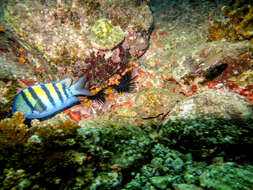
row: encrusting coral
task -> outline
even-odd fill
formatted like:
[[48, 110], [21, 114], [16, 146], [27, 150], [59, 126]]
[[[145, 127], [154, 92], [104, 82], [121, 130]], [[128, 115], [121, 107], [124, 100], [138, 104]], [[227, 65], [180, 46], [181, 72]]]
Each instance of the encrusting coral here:
[[227, 41], [231, 41], [231, 42], [247, 40], [253, 42], [253, 7], [249, 0], [238, 0], [230, 7], [223, 7], [222, 10], [223, 11], [226, 18], [225, 22], [217, 21], [210, 25], [208, 29], [208, 39], [209, 41], [213, 41], [225, 39]]
[[12, 147], [18, 145], [24, 144], [26, 141], [28, 137], [27, 135], [29, 130], [28, 126], [23, 123], [25, 119], [24, 116], [25, 115], [21, 112], [16, 112], [13, 117], [13, 119], [5, 119], [1, 121], [0, 122], [0, 144], [1, 146]]
[[24, 123], [25, 121], [24, 113], [18, 111], [14, 113], [13, 118], [7, 118], [3, 120], [0, 121], [0, 146], [5, 147], [14, 147], [18, 145], [22, 145], [30, 140], [29, 138], [33, 135], [37, 135], [45, 140], [52, 138], [54, 136], [63, 136], [67, 135], [69, 131], [76, 130], [76, 126], [75, 122], [67, 120], [68, 121], [63, 122], [59, 121], [53, 128], [51, 125], [43, 125], [43, 127], [40, 127], [41, 123], [37, 120], [32, 121], [32, 127], [29, 128], [27, 124]]
[[113, 26], [110, 22], [110, 21], [105, 18], [100, 18], [102, 19], [97, 20], [91, 29], [91, 32], [89, 40], [90, 40], [92, 46], [98, 49], [104, 50], [111, 49], [120, 44], [124, 39], [125, 34], [124, 33], [120, 26]]

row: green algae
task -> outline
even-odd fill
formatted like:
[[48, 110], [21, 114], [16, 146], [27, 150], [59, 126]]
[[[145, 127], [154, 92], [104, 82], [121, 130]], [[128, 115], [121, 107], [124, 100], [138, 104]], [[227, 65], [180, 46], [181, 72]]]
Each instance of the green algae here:
[[92, 26], [91, 31], [95, 34], [97, 38], [108, 38], [110, 34], [112, 31], [112, 26], [108, 21], [107, 19], [103, 18], [95, 22], [96, 23]]

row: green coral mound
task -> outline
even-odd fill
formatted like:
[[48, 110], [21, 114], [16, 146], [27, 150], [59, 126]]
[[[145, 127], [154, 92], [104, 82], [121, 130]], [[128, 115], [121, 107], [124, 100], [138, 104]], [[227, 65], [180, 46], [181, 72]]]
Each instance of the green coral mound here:
[[207, 170], [200, 176], [200, 180], [201, 186], [209, 189], [226, 190], [232, 190], [236, 189], [245, 190], [250, 190], [252, 189], [253, 179], [253, 166], [249, 166], [245, 167], [236, 165], [235, 163], [229, 162], [227, 163], [223, 163], [218, 165], [214, 165], [208, 166]]
[[112, 126], [102, 127], [91, 127], [81, 128], [71, 121], [59, 122], [53, 125], [43, 125], [37, 120], [33, 120], [31, 128], [24, 124], [24, 114], [17, 112], [12, 119], [8, 118], [0, 121], [0, 187], [7, 189], [17, 188], [22, 185], [29, 189], [41, 189], [45, 188], [60, 189], [64, 187], [68, 189], [111, 189], [120, 185], [125, 174], [123, 171], [129, 168], [138, 166], [145, 158], [146, 154], [149, 150], [152, 142], [146, 133], [136, 126], [132, 126], [116, 127]]
[[143, 166], [138, 173], [131, 173], [134, 175], [134, 179], [129, 182], [125, 187], [125, 189], [142, 189], [169, 189], [172, 185], [181, 184], [185, 184], [198, 185], [198, 177], [203, 171], [206, 166], [205, 162], [194, 162], [190, 153], [185, 155], [177, 151], [171, 149], [161, 144], [157, 144], [151, 151], [152, 155], [152, 159], [149, 164]]
[[239, 151], [246, 152], [252, 149], [250, 147], [253, 143], [253, 119], [206, 119], [198, 118], [200, 119], [178, 120], [168, 120], [164, 122], [163, 126], [159, 132], [160, 140], [161, 142], [165, 143], [169, 146], [175, 146], [181, 151], [187, 151], [192, 153], [195, 157], [209, 158], [215, 156], [215, 155], [230, 156], [241, 153]]
[[[247, 189], [252, 182], [252, 159], [249, 154], [252, 143], [252, 131], [250, 127], [253, 121], [209, 120], [172, 121], [160, 126], [138, 126], [129, 124], [121, 125], [111, 123], [103, 124], [88, 124], [81, 127], [69, 120], [46, 124], [37, 120], [33, 120], [30, 127], [25, 122], [24, 113], [16, 112], [12, 118], [8, 118], [0, 121], [0, 189], [88, 189], [130, 189], [142, 190], [151, 189], [155, 190], [166, 189], [193, 189], [208, 188], [222, 190], [231, 185], [232, 189]], [[249, 143], [243, 154], [234, 149], [234, 156], [225, 147], [233, 147], [241, 143], [246, 146], [245, 142]], [[199, 152], [209, 149], [213, 149], [214, 145], [222, 148], [204, 159]], [[220, 179], [223, 172], [225, 178]], [[245, 139], [239, 137], [239, 132]], [[240, 161], [241, 165], [235, 164]]]
[[125, 34], [123, 30], [119, 27], [121, 26], [113, 26], [106, 18], [102, 18], [98, 20], [97, 20], [91, 29], [91, 34], [89, 38], [91, 43], [95, 48], [104, 50], [109, 49], [111, 49], [120, 44], [124, 39]]
[[239, 165], [233, 162], [227, 162], [223, 163], [221, 158], [217, 158], [217, 163], [208, 166], [206, 162], [194, 161], [191, 154], [183, 154], [177, 151], [171, 149], [162, 144], [158, 144], [151, 150], [153, 159], [147, 164], [142, 167], [139, 172], [131, 174], [135, 177], [123, 188], [126, 190], [130, 190], [134, 189], [143, 190], [149, 189], [151, 190], [172, 189], [189, 190], [199, 190], [203, 188], [207, 189], [220, 190], [228, 190], [237, 189], [248, 190], [252, 189], [253, 179], [253, 166], [249, 165], [245, 166]]

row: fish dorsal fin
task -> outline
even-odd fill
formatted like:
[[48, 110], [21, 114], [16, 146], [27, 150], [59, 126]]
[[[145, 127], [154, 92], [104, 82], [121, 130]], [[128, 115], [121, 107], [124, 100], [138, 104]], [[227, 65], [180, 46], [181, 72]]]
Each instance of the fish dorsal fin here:
[[58, 82], [61, 83], [63, 86], [64, 84], [66, 88], [69, 88], [70, 87], [72, 83], [72, 79], [70, 78], [66, 78]]
[[46, 109], [46, 107], [41, 106], [37, 101], [34, 107], [34, 111], [35, 111], [39, 113], [41, 113], [45, 111]]

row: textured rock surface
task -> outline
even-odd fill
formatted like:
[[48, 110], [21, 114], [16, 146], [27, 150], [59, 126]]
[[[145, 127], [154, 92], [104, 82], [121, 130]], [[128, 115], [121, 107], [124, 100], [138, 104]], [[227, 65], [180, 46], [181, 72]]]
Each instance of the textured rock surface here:
[[129, 25], [138, 26], [138, 29], [134, 32], [147, 32], [152, 24], [152, 17], [149, 8], [144, 1], [138, 4], [138, 1], [133, 0], [129, 1], [91, 1], [82, 1], [82, 2], [73, 0], [67, 2], [61, 1], [33, 1], [27, 0], [25, 1], [5, 1], [4, 17], [7, 27], [14, 31], [32, 46], [38, 49], [48, 61], [63, 64], [73, 64], [84, 57], [89, 55], [92, 50], [89, 43], [89, 33], [92, 25], [101, 18], [106, 18], [111, 20], [113, 25], [120, 25], [124, 31]]
[[242, 85], [245, 85], [241, 79], [241, 75], [248, 73], [247, 81], [248, 85], [252, 78], [252, 73], [253, 65], [252, 67], [253, 59], [251, 52], [253, 48], [252, 43], [246, 41], [244, 42], [235, 43], [221, 42], [214, 42], [201, 46], [196, 50], [191, 52], [191, 55], [182, 58], [174, 65], [173, 76], [178, 82], [182, 82], [186, 84], [191, 84], [199, 78], [200, 82], [213, 81], [217, 81], [222, 82], [226, 81], [236, 82]]
[[[78, 1], [74, 0], [68, 1], [30, 1], [32, 0], [18, 1], [5, 1], [2, 7], [3, 15], [2, 19], [5, 27], [17, 36], [19, 41], [24, 41], [39, 52], [48, 62], [49, 68], [56, 67], [58, 71], [57, 74], [59, 80], [65, 77], [76, 77], [76, 80], [84, 74], [88, 77], [87, 87], [95, 94], [107, 85], [109, 79], [122, 74], [130, 67], [129, 62], [131, 58], [140, 56], [148, 46], [149, 30], [152, 24], [152, 15], [146, 1], [139, 1], [135, 0], [125, 1]], [[98, 48], [104, 50], [98, 50], [92, 47], [91, 43], [95, 43], [92, 33], [100, 34], [103, 30], [101, 37], [105, 38], [106, 43], [104, 48]], [[107, 24], [103, 23], [101, 25], [95, 24], [102, 20], [108, 20]], [[134, 29], [131, 33], [127, 32], [129, 27]], [[125, 44], [121, 43], [124, 39], [124, 33], [126, 33]], [[117, 45], [120, 46], [115, 49], [109, 50]], [[104, 45], [98, 45], [98, 41], [95, 42], [99, 47]], [[108, 36], [110, 28], [112, 33]], [[133, 43], [132, 39], [139, 43]]]
[[244, 97], [235, 93], [227, 91], [217, 90], [209, 90], [211, 91], [206, 91], [192, 96], [187, 98], [175, 106], [171, 111], [168, 118], [189, 119], [204, 118], [225, 118], [229, 119], [238, 118], [252, 118], [253, 116], [252, 108], [252, 104]]
[[169, 112], [182, 98], [183, 97], [178, 94], [172, 93], [171, 91], [164, 89], [160, 88], [156, 88], [150, 87], [152, 88], [146, 88], [140, 91], [137, 95], [135, 101], [137, 113], [143, 118], [156, 117], [162, 114], [165, 114]]
[[43, 81], [54, 80], [56, 79], [57, 71], [54, 67], [50, 68], [47, 62], [41, 57], [36, 50], [35, 50], [25, 42], [19, 43], [16, 36], [7, 32], [0, 32], [0, 80], [23, 80], [32, 82], [37, 81]]
[[249, 40], [247, 41], [253, 42], [253, 32], [252, 34], [253, 26], [252, 22], [253, 20], [253, 12], [252, 1], [248, 0], [236, 0], [235, 2], [234, 0], [232, 6], [222, 7], [222, 11], [223, 11], [226, 19], [222, 20], [215, 20], [208, 28], [208, 39], [209, 41], [220, 40], [224, 40], [233, 42], [238, 41]]

